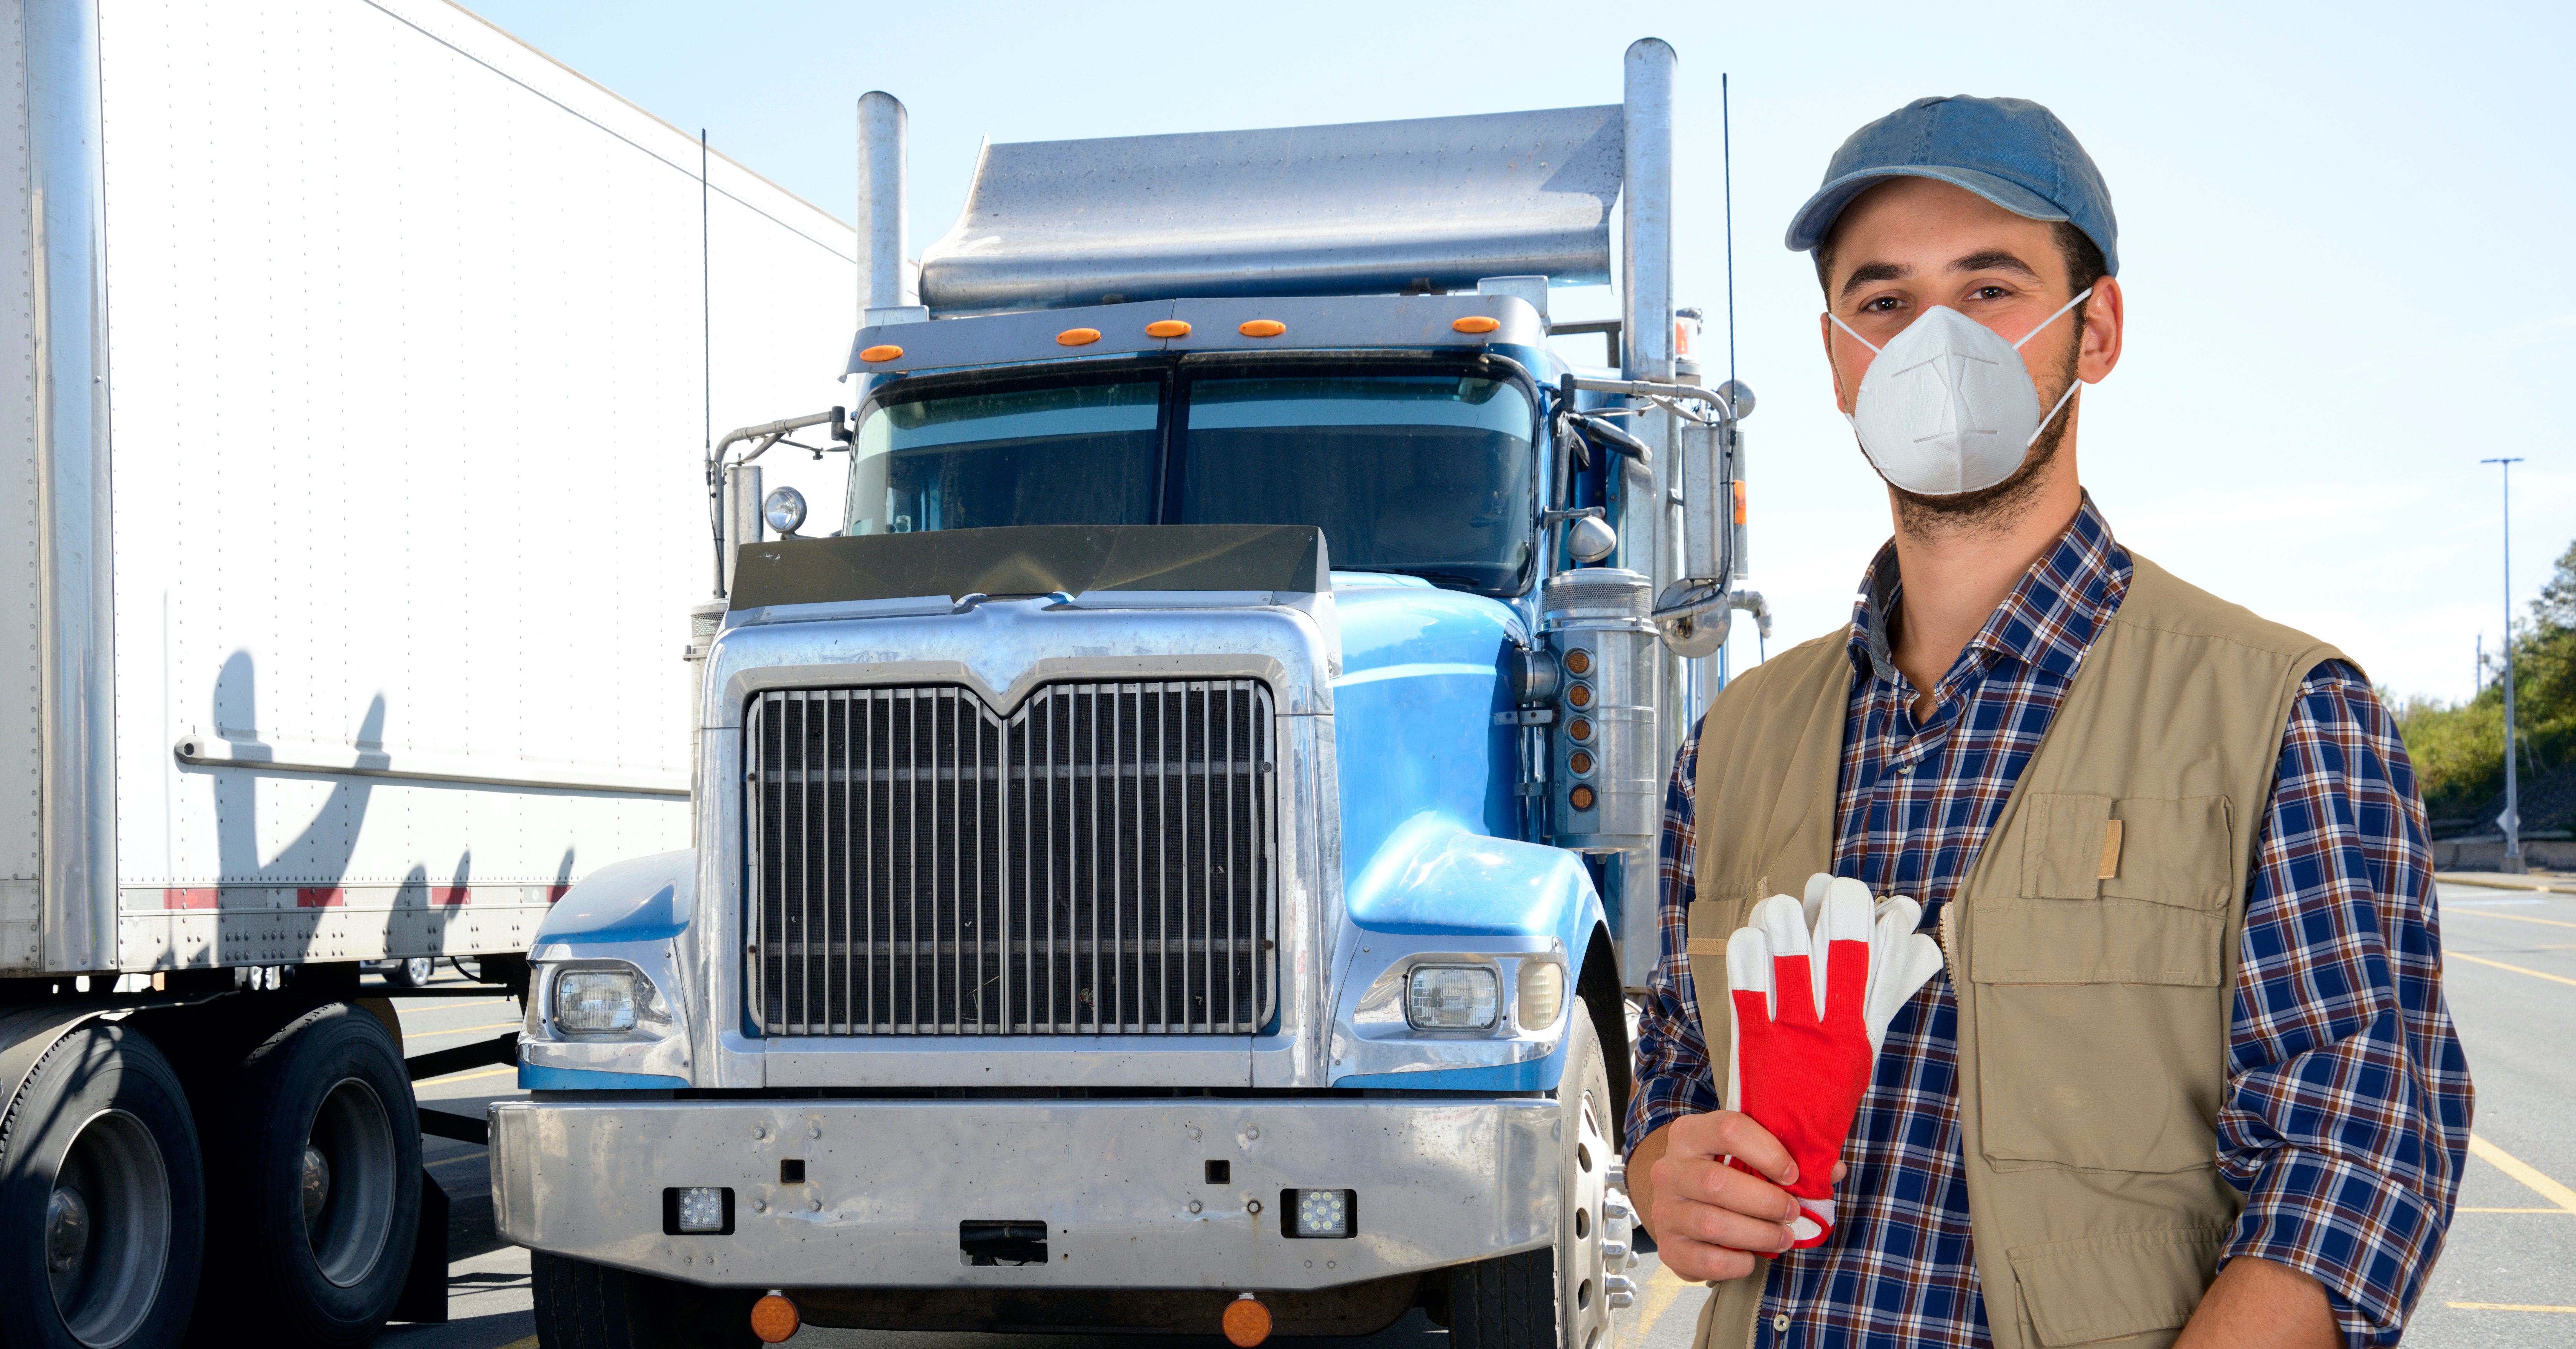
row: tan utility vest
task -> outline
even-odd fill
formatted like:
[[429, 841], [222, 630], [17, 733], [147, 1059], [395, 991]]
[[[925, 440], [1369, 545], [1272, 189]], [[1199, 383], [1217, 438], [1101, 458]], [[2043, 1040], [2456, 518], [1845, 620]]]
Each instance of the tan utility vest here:
[[[2243, 1200], [2215, 1171], [2216, 1140], [2245, 887], [2293, 699], [2304, 676], [2335, 649], [2209, 595], [2132, 553], [2134, 576], [2122, 605], [2094, 637], [2060, 708], [1940, 922], [1957, 1008], [1961, 1138], [1975, 1258], [1997, 1349], [2032, 1349], [2120, 1339], [2145, 1347], [2170, 1344], [2204, 1294]], [[1724, 1081], [1729, 1041], [1723, 946], [1762, 896], [1793, 893], [1835, 861], [1838, 779], [1853, 671], [1846, 630], [1796, 647], [1746, 673], [1713, 701], [1701, 732], [1696, 791], [1697, 897], [1688, 913], [1688, 954], [1715, 1075]], [[1717, 1285], [1699, 1322], [1698, 1346], [1749, 1346], [1769, 1261], [1748, 1277]]]

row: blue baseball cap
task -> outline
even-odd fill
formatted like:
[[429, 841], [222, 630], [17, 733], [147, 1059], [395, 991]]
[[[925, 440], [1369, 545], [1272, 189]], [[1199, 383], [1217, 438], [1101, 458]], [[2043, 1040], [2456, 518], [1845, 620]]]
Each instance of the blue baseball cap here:
[[1965, 189], [2009, 211], [2042, 222], [2069, 222], [2100, 247], [2108, 273], [2117, 274], [2116, 220], [2106, 184], [2091, 158], [2059, 119], [2043, 105], [2025, 99], [1955, 96], [1920, 99], [1853, 132], [1830, 160], [1822, 185], [1793, 216], [1785, 241], [1792, 251], [1813, 251], [1824, 241], [1841, 212], [1857, 197], [1883, 179], [1904, 176], [1929, 178]]

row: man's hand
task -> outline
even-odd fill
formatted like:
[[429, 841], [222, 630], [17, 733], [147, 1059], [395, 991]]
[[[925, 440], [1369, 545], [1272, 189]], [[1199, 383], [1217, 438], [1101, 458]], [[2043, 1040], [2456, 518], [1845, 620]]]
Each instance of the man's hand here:
[[[1687, 1281], [1702, 1282], [1739, 1278], [1753, 1272], [1755, 1255], [1772, 1255], [1789, 1248], [1799, 1203], [1783, 1187], [1796, 1181], [1796, 1167], [1786, 1148], [1765, 1128], [1740, 1112], [1720, 1111], [1684, 1117], [1648, 1135], [1629, 1160], [1630, 1189], [1665, 1267]], [[1839, 1181], [1847, 1169], [1838, 1160], [1831, 1179]], [[1726, 1164], [1728, 1156], [1737, 1159], [1755, 1175]]]

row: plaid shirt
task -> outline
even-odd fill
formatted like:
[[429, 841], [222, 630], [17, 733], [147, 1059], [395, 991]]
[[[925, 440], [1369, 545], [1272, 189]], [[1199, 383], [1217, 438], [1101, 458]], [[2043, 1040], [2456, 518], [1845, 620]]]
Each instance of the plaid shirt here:
[[[2350, 1343], [2393, 1345], [2443, 1241], [2464, 1163], [2472, 1089], [2442, 998], [2433, 874], [2415, 778], [2393, 723], [2357, 669], [2328, 661], [2307, 674], [2289, 721], [2249, 888], [2230, 1037], [2227, 1094], [2217, 1121], [2217, 1166], [2248, 1201], [2223, 1255], [2256, 1255], [2309, 1273], [2327, 1288]], [[1902, 597], [1893, 545], [1882, 549], [1864, 580], [1848, 642], [1856, 669], [1840, 775], [1835, 873], [1921, 899], [1932, 932], [2052, 720], [2095, 633], [2124, 597], [2133, 569], [2089, 498], [2052, 551], [2035, 564], [1934, 687], [1932, 719], [1916, 723], [1914, 690], [1890, 659], [1885, 619]], [[1773, 1260], [1757, 1325], [1757, 1345], [1987, 1345], [1987, 1316], [1973, 1258], [1957, 1110], [1955, 997], [1945, 972], [1897, 1013], [1846, 1144], [1838, 1229], [1824, 1245]], [[1693, 735], [1668, 787], [1662, 847], [1661, 958], [1639, 1018], [1638, 1090], [1627, 1126], [1632, 1143], [1685, 1114], [1719, 1109], [1685, 952], [1696, 867]]]

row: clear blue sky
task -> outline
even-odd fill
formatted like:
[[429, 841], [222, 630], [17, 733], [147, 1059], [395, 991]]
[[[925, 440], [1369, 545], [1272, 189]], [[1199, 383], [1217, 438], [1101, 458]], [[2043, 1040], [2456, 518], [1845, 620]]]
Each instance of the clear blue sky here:
[[[2498, 473], [2479, 458], [2517, 453], [2513, 563], [2517, 613], [2576, 534], [2576, 430], [2571, 430], [2576, 299], [2528, 261], [2562, 259], [2576, 212], [2575, 6], [2357, 6], [1813, 5], [983, 4], [971, 6], [617, 0], [475, 0], [468, 8], [844, 218], [855, 194], [853, 102], [866, 89], [887, 88], [910, 106], [915, 248], [955, 219], [978, 143], [1390, 118], [1618, 101], [1621, 49], [1642, 34], [1667, 38], [1682, 55], [1679, 298], [1719, 313], [1725, 302], [1718, 75], [1732, 75], [1738, 371], [1762, 396], [1752, 422], [1756, 584], [1774, 599], [1784, 639], [1817, 634], [1843, 620], [1858, 572], [1889, 529], [1883, 494], [1832, 406], [1815, 330], [1820, 302], [1808, 260], [1780, 247], [1783, 225], [1848, 131], [1916, 96], [2010, 93], [2047, 103], [2084, 141], [2114, 192], [2133, 327], [2122, 366], [2084, 399], [2084, 477], [2124, 541], [2203, 586], [2340, 644], [2397, 694], [2467, 695], [2476, 636], [2501, 630]], [[1559, 313], [1612, 313], [1607, 290], [1564, 296]]]

